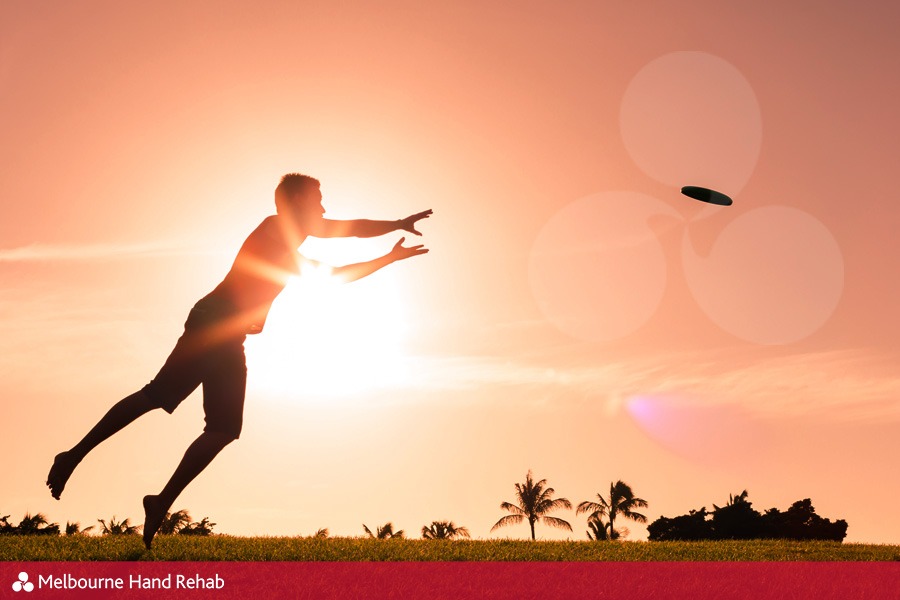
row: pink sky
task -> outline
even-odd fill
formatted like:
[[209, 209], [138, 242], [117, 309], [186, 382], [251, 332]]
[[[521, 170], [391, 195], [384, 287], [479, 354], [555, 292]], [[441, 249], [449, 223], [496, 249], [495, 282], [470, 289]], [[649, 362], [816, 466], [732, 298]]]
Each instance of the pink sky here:
[[[42, 485], [54, 453], [75, 443], [112, 403], [140, 387], [155, 374], [176, 339], [190, 306], [221, 280], [243, 238], [273, 209], [272, 193], [282, 173], [298, 170], [321, 179], [329, 217], [394, 219], [431, 207], [435, 215], [421, 226], [431, 253], [335, 291], [291, 287], [276, 304], [268, 331], [247, 343], [250, 374], [244, 432], [175, 503], [227, 534], [308, 535], [323, 527], [345, 536], [388, 521], [414, 535], [432, 520], [454, 520], [479, 537], [527, 537], [527, 525], [488, 533], [529, 468], [577, 505], [622, 478], [648, 503], [650, 520], [726, 501], [744, 489], [760, 511], [809, 497], [820, 515], [849, 521], [848, 541], [899, 543], [900, 522], [888, 511], [900, 488], [893, 464], [900, 448], [898, 224], [896, 161], [900, 154], [898, 6], [797, 2], [777, 10], [700, 2], [670, 7], [654, 3], [411, 3], [157, 2], [138, 7], [117, 2], [6, 2], [0, 10], [0, 199], [0, 385], [2, 390], [0, 515], [43, 511], [52, 521], [89, 523], [115, 515], [140, 520], [142, 495], [158, 491], [203, 423], [198, 396], [172, 415], [149, 415], [96, 450], [75, 473], [60, 503]], [[399, 235], [368, 241], [312, 241], [300, 251], [339, 263], [385, 253]], [[677, 193], [688, 184], [713, 186], [735, 198], [731, 208], [706, 207]], [[573, 534], [538, 528], [539, 537], [585, 539], [585, 518], [563, 510]], [[628, 523], [631, 539], [646, 539], [646, 528]]]

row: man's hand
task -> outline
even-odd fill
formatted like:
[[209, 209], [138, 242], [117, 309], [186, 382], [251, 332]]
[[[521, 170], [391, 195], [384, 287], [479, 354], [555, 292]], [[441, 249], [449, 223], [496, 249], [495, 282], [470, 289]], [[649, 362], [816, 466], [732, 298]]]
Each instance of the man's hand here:
[[394, 262], [426, 253], [430, 250], [424, 248], [424, 245], [419, 245], [408, 247], [403, 247], [402, 245], [406, 238], [401, 238], [392, 249], [388, 255], [392, 262]]
[[332, 274], [339, 281], [345, 283], [355, 281], [363, 278], [394, 262], [429, 252], [421, 245], [406, 247], [402, 246], [406, 238], [401, 238], [395, 245], [390, 252], [373, 260], [341, 266], [333, 267]]
[[422, 219], [427, 218], [434, 212], [430, 209], [407, 217], [398, 221], [397, 229], [406, 231], [413, 234], [421, 236], [422, 235], [415, 227], [416, 222]]

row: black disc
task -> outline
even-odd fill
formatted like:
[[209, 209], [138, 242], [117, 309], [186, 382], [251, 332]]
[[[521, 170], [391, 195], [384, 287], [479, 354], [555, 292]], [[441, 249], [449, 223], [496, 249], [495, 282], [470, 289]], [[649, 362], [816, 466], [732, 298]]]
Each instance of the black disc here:
[[681, 193], [689, 197], [708, 203], [724, 206], [732, 205], [733, 201], [730, 197], [720, 192], [706, 188], [697, 186], [685, 186], [681, 188]]

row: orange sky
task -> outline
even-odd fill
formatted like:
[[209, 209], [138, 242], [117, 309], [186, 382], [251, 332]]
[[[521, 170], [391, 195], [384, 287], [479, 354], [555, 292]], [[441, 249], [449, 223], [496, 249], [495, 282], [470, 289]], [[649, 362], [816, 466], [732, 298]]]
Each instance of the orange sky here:
[[[203, 422], [198, 396], [171, 415], [151, 414], [96, 450], [75, 473], [60, 503], [42, 485], [54, 453], [75, 443], [112, 403], [147, 383], [171, 349], [191, 305], [220, 281], [244, 237], [273, 209], [272, 192], [281, 174], [297, 170], [320, 178], [329, 217], [395, 219], [430, 207], [436, 212], [422, 227], [430, 253], [334, 291], [292, 286], [276, 304], [267, 332], [247, 344], [250, 373], [244, 432], [175, 503], [232, 534], [307, 535], [324, 526], [340, 536], [388, 522], [415, 535], [430, 521], [451, 519], [484, 538], [529, 468], [576, 504], [623, 478], [648, 502], [650, 520], [724, 502], [745, 488], [760, 511], [810, 497], [820, 515], [849, 521], [848, 541], [898, 543], [900, 521], [885, 512], [900, 490], [893, 463], [900, 447], [899, 316], [896, 156], [900, 155], [898, 6], [800, 2], [773, 10], [702, 1], [670, 8], [656, 3], [412, 3], [157, 2], [140, 7], [114, 2], [5, 2], [0, 9], [0, 199], [0, 384], [2, 393], [0, 515], [41, 511], [53, 521], [142, 516], [140, 497], [159, 490]], [[312, 241], [300, 250], [336, 264], [385, 253], [400, 235], [365, 241]], [[735, 197], [732, 208], [706, 207], [677, 193], [687, 184], [710, 185]], [[561, 512], [574, 525], [573, 539], [585, 539], [584, 517]], [[525, 525], [492, 534], [526, 538]], [[646, 539], [646, 528], [630, 524], [630, 539]], [[538, 528], [539, 537], [570, 535]]]

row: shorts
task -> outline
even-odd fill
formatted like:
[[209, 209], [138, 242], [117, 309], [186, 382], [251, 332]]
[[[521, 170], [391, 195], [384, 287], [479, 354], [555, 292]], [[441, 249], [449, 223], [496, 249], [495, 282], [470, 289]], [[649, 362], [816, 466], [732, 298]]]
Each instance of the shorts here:
[[237, 439], [241, 433], [247, 371], [243, 343], [246, 335], [223, 335], [222, 332], [232, 311], [223, 308], [220, 303], [203, 298], [191, 311], [185, 324], [185, 330], [159, 372], [142, 390], [154, 404], [171, 414], [183, 400], [202, 384], [203, 390], [203, 405], [206, 423], [204, 431], [223, 433]]

